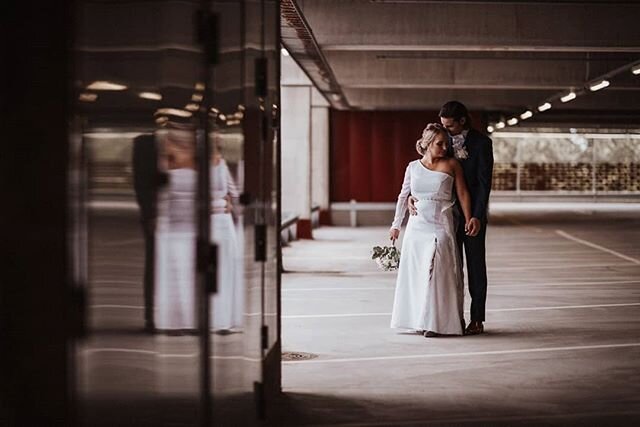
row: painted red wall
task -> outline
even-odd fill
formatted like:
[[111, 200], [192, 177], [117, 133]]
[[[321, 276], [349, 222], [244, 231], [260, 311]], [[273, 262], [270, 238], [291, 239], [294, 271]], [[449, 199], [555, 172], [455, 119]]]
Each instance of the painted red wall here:
[[[330, 136], [331, 154], [330, 165], [331, 187], [331, 202], [344, 202], [354, 199], [359, 202], [388, 202], [395, 201], [400, 190], [407, 163], [419, 157], [414, 145], [428, 122], [439, 122], [438, 111], [342, 111], [332, 110], [330, 118], [331, 131]], [[480, 124], [479, 117], [472, 117], [472, 122]]]

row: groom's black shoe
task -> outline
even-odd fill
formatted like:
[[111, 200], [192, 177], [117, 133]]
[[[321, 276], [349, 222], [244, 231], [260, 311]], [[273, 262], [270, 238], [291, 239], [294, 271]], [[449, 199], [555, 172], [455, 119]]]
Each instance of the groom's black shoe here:
[[484, 332], [483, 323], [482, 321], [471, 321], [469, 325], [466, 329], [465, 331], [465, 335], [476, 335], [481, 334]]

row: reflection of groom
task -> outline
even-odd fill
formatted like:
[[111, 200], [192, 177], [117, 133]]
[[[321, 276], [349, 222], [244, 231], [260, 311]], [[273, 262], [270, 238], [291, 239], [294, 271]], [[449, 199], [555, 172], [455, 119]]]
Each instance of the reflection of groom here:
[[[458, 227], [457, 234], [457, 241], [460, 258], [466, 257], [469, 290], [471, 297], [471, 321], [465, 332], [470, 335], [483, 333], [483, 323], [485, 319], [485, 308], [487, 289], [486, 261], [485, 248], [487, 221], [487, 211], [492, 178], [493, 162], [492, 143], [491, 139], [471, 127], [467, 108], [461, 103], [457, 101], [451, 101], [444, 104], [439, 112], [439, 116], [443, 125], [448, 131], [452, 138], [450, 153], [460, 160], [471, 198], [472, 218], [480, 232], [474, 237], [465, 234], [464, 227]], [[413, 214], [415, 210], [413, 197], [409, 199], [409, 210]]]

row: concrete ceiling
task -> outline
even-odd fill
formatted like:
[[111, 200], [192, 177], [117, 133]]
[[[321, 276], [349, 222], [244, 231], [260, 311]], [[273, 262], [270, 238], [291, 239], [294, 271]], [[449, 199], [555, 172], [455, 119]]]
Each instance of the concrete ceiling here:
[[[458, 99], [474, 110], [485, 112], [491, 122], [515, 116], [529, 109], [537, 114], [525, 123], [585, 123], [596, 119], [605, 124], [637, 124], [640, 116], [640, 75], [632, 75], [631, 67], [640, 63], [640, 1], [513, 1], [323, 0], [282, 0], [282, 42], [336, 109], [389, 110], [436, 109], [447, 100]], [[597, 92], [589, 91], [589, 84], [603, 79], [610, 80], [610, 86]], [[562, 103], [559, 98], [572, 90], [579, 96], [573, 101]], [[553, 105], [549, 111], [538, 113], [536, 107], [548, 101]]]

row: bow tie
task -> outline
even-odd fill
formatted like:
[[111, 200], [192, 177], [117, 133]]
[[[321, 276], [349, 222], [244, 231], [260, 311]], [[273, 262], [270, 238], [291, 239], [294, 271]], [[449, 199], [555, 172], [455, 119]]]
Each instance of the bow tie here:
[[452, 136], [452, 144], [456, 147], [462, 147], [464, 144], [465, 140], [465, 136], [463, 134], [460, 134]]

